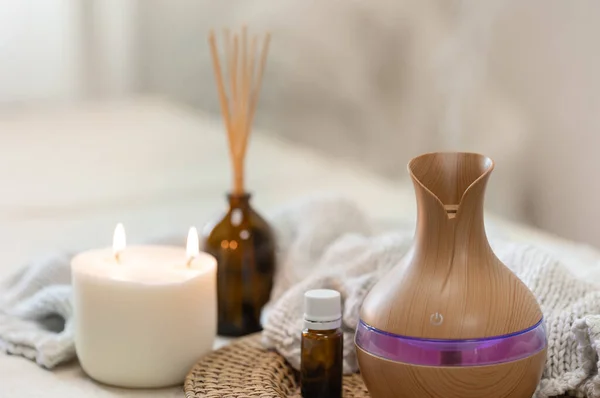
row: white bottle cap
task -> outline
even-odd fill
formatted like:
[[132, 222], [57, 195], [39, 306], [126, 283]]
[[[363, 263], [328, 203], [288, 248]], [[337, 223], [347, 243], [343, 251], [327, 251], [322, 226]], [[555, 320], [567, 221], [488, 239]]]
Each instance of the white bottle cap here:
[[334, 290], [321, 289], [307, 291], [304, 296], [304, 327], [313, 330], [329, 330], [341, 327], [341, 320], [342, 316], [341, 309], [341, 298], [340, 293]]

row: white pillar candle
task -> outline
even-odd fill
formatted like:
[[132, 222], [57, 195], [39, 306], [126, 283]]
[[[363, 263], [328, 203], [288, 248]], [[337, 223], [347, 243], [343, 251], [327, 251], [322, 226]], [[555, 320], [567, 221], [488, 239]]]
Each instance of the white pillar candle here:
[[163, 246], [134, 246], [124, 249], [124, 233], [120, 241], [118, 228], [115, 234], [114, 247], [118, 249], [116, 253], [109, 249], [87, 251], [78, 255], [71, 261], [73, 293], [76, 350], [82, 367], [89, 376], [100, 382], [117, 386], [135, 388], [154, 388], [181, 384], [188, 372], [197, 360], [212, 349], [216, 333], [216, 259], [205, 253], [193, 253], [198, 247], [197, 237], [188, 240], [188, 248], [193, 254], [193, 258], [182, 248]]

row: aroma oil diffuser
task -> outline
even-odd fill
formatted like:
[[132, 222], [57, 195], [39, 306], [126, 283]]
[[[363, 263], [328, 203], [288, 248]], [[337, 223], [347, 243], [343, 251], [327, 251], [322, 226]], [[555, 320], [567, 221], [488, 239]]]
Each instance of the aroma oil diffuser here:
[[468, 153], [431, 153], [412, 159], [407, 166], [415, 187], [418, 211], [416, 232], [412, 248], [401, 262], [385, 277], [375, 285], [364, 301], [355, 339], [360, 369], [367, 387], [373, 398], [425, 397], [456, 398], [531, 398], [541, 377], [546, 357], [547, 343], [541, 309], [532, 293], [494, 254], [488, 242], [484, 229], [483, 202], [486, 184], [495, 164], [491, 159], [481, 155]]

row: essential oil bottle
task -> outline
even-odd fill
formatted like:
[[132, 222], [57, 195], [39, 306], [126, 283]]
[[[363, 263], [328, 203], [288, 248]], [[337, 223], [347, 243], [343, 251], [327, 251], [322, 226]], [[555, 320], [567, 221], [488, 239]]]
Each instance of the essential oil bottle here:
[[343, 334], [341, 328], [341, 300], [340, 293], [333, 290], [319, 289], [307, 291], [304, 297], [304, 328], [302, 332], [301, 355], [301, 392], [303, 398], [342, 398], [343, 347]]

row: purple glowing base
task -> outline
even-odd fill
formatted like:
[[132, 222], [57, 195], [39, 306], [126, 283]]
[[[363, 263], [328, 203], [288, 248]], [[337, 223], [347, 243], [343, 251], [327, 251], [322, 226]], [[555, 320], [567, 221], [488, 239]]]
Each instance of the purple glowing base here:
[[446, 340], [422, 339], [392, 334], [373, 328], [361, 320], [357, 328], [355, 340], [357, 346], [368, 353], [388, 360], [410, 364], [426, 366], [476, 366], [491, 365], [519, 360], [538, 353], [547, 346], [545, 327], [542, 319], [535, 325], [525, 330], [507, 335], [468, 340]]

